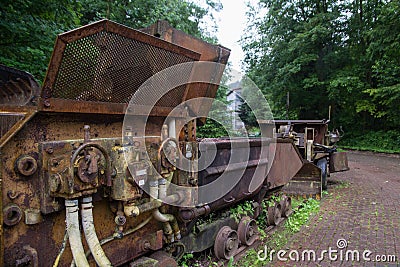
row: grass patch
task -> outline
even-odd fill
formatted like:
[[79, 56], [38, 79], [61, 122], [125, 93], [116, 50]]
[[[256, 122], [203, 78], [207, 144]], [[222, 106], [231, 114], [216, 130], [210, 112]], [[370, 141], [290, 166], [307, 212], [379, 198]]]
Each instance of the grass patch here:
[[[262, 244], [257, 248], [249, 250], [238, 262], [234, 263], [231, 259], [226, 266], [235, 267], [245, 266], [258, 267], [265, 266], [269, 261], [269, 257], [265, 260], [259, 259], [257, 254], [260, 250], [264, 250], [266, 245], [268, 251], [274, 250], [277, 251], [284, 248], [295, 233], [299, 232], [302, 226], [307, 224], [309, 218], [319, 210], [320, 201], [310, 198], [311, 199], [297, 198], [292, 198], [292, 207], [295, 212], [271, 234], [265, 233], [267, 218], [267, 207], [273, 205], [275, 201], [279, 202], [281, 198], [281, 195], [276, 195], [262, 202], [263, 209], [257, 220], [257, 224], [259, 227], [260, 236], [262, 240]], [[190, 267], [188, 266], [201, 267], [208, 266], [210, 267], [218, 265], [217, 261], [209, 252], [201, 256], [190, 253], [185, 254], [179, 262], [179, 266]], [[229, 213], [237, 222], [240, 217], [252, 214], [254, 208], [251, 201], [246, 201], [229, 209]]]
[[301, 227], [307, 224], [311, 216], [319, 211], [320, 201], [314, 199], [310, 199], [306, 200], [302, 198], [292, 199], [292, 205], [294, 210], [296, 210], [286, 221], [283, 226], [280, 226], [276, 232], [266, 238], [264, 238], [262, 244], [258, 248], [249, 250], [244, 257], [233, 265], [237, 267], [242, 266], [250, 266], [259, 267], [264, 266], [270, 261], [269, 257], [265, 260], [260, 260], [258, 256], [258, 252], [267, 248], [267, 252], [272, 250], [279, 251], [280, 249], [284, 249], [287, 244], [294, 234], [300, 231]]

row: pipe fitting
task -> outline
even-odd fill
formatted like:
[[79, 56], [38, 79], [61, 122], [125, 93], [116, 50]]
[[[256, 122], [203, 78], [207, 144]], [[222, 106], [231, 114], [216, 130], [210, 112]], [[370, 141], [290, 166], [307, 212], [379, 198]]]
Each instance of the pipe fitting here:
[[139, 216], [140, 212], [139, 207], [135, 205], [124, 205], [124, 214], [128, 217], [135, 217]]

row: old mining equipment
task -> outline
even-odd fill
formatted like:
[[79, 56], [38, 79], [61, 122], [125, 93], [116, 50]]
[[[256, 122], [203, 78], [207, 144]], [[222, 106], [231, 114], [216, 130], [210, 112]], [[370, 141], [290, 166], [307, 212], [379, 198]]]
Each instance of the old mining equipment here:
[[[238, 253], [240, 247], [250, 246], [257, 238], [257, 226], [255, 220], [261, 210], [263, 198], [285, 186], [300, 172], [321, 179], [321, 170], [311, 162], [305, 162], [293, 138], [275, 138], [274, 126], [267, 122], [263, 138], [213, 139], [196, 140], [196, 124], [204, 122], [197, 117], [204, 117], [210, 106], [208, 101], [186, 106], [180, 104], [201, 97], [214, 98], [230, 51], [222, 46], [209, 44], [173, 28], [163, 21], [141, 30], [132, 30], [107, 19], [58, 35], [43, 86], [39, 86], [30, 74], [0, 64], [0, 183], [2, 195], [0, 202], [1, 266], [122, 266], [177, 266], [176, 259], [186, 252], [198, 252], [213, 247], [217, 259], [228, 259]], [[167, 69], [175, 79], [189, 78], [169, 90], [152, 104], [147, 100], [158, 93], [152, 89], [158, 84], [166, 87], [171, 84], [169, 79], [148, 80]], [[290, 212], [290, 197], [283, 197], [281, 201], [268, 209], [268, 223], [273, 225]], [[239, 223], [229, 215], [229, 208], [245, 200], [252, 200], [253, 214], [241, 218]], [[235, 181], [231, 187], [228, 183], [212, 186], [226, 174]], [[184, 64], [192, 66], [183, 73], [172, 67]], [[204, 156], [212, 152], [215, 156], [201, 169], [197, 168], [209, 157]], [[197, 61], [213, 63], [205, 69], [194, 65]], [[202, 71], [203, 79], [188, 82]], [[141, 94], [132, 105], [131, 98]], [[131, 120], [129, 125], [123, 122], [128, 116]], [[210, 184], [209, 191], [199, 189]], [[210, 195], [219, 196], [210, 200]]]
[[[297, 164], [301, 167], [284, 188], [284, 191], [289, 194], [300, 192], [313, 195], [317, 194], [323, 189], [327, 189], [327, 178], [331, 172], [339, 172], [349, 170], [346, 152], [338, 152], [336, 145], [341, 136], [338, 130], [329, 131], [328, 126], [329, 120], [279, 120], [269, 121], [265, 120], [259, 122], [262, 129], [275, 138], [277, 143], [282, 143], [277, 148], [276, 154], [284, 151], [281, 156], [275, 156], [275, 160], [273, 166], [279, 165], [279, 161], [284, 160], [284, 157], [291, 155], [288, 151], [281, 150], [286, 146], [281, 145], [286, 142], [293, 143], [296, 147], [297, 156], [291, 157], [292, 161], [292, 166], [296, 161], [292, 159], [297, 157]], [[274, 173], [274, 166], [270, 172], [270, 174]], [[277, 168], [279, 174], [282, 168]]]

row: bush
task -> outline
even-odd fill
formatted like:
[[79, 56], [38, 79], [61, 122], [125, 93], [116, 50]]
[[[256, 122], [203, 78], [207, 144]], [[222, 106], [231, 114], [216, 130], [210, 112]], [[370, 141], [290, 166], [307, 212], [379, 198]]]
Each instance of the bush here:
[[355, 149], [360, 150], [367, 150], [377, 152], [396, 153], [400, 153], [400, 130], [390, 130], [386, 131], [380, 130], [382, 131], [371, 131], [364, 134], [355, 134], [346, 136], [340, 141], [339, 146], [345, 148]]

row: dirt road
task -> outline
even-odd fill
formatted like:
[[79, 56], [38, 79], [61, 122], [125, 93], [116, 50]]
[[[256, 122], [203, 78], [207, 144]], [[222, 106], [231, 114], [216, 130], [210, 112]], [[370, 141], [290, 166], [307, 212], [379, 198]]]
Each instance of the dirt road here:
[[292, 238], [288, 245], [283, 249], [287, 253], [281, 258], [287, 261], [278, 260], [276, 253], [273, 266], [399, 266], [400, 258], [400, 157], [364, 152], [348, 152], [350, 171], [332, 174], [329, 181], [328, 194], [322, 201], [320, 212]]

